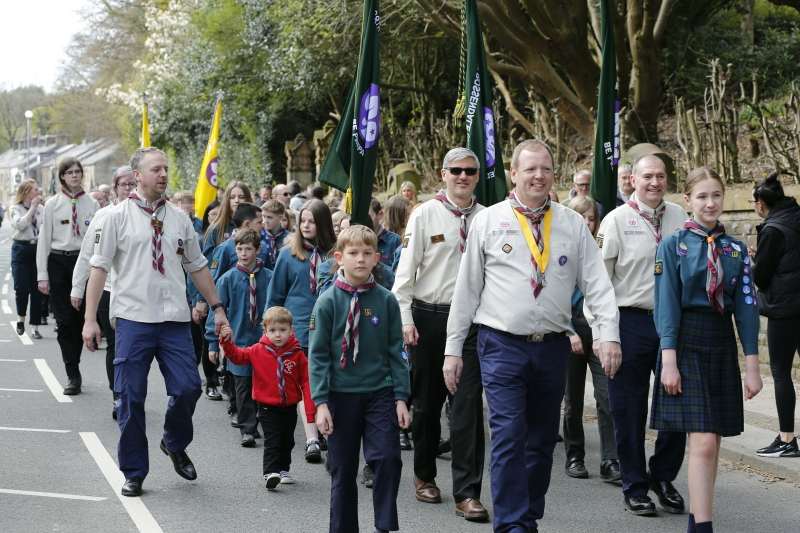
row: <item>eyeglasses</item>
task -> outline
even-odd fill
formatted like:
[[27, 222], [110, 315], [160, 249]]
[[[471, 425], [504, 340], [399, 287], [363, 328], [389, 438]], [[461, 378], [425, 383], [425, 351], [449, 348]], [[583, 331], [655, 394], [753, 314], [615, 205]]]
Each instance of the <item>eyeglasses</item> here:
[[573, 184], [579, 188], [590, 188], [591, 183], [575, 183]]
[[69, 176], [76, 175], [74, 176], [82, 175], [83, 171], [81, 170], [76, 170], [72, 171], [68, 171], [64, 173], [65, 176]]
[[477, 175], [478, 169], [473, 167], [464, 168], [456, 167], [450, 167], [445, 169], [455, 176], [460, 176], [462, 172], [468, 176], [472, 176]]
[[136, 182], [126, 182], [124, 183], [119, 183], [118, 186], [119, 187], [132, 190], [136, 187]]
[[285, 193], [280, 193], [280, 196], [291, 196], [291, 192], [283, 192]]

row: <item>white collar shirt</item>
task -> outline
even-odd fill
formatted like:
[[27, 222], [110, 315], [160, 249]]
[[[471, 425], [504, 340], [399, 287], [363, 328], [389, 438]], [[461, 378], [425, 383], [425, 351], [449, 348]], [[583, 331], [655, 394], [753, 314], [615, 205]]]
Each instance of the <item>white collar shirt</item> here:
[[[429, 200], [414, 210], [409, 219], [403, 239], [402, 250], [392, 290], [398, 300], [403, 325], [414, 324], [411, 309], [412, 299], [431, 304], [451, 305], [455, 284], [462, 256], [459, 245], [460, 237], [461, 218], [454, 215], [441, 201]], [[466, 218], [468, 227], [472, 224], [476, 216], [485, 208], [477, 203], [471, 214]]]
[[[73, 271], [72, 288], [70, 296], [79, 299], [84, 299], [86, 286], [88, 280], [91, 272], [90, 260], [94, 253], [95, 241], [101, 232], [102, 224], [105, 217], [114, 205], [107, 205], [96, 213], [84, 237], [76, 265]], [[110, 292], [112, 285], [112, 279], [116, 274], [113, 268], [106, 279], [104, 290]]]
[[208, 262], [202, 254], [197, 235], [188, 216], [173, 204], [166, 202], [162, 216], [157, 217], [163, 222], [161, 242], [164, 274], [153, 268], [152, 242], [153, 232], [151, 217], [131, 201], [125, 201], [109, 209], [95, 238], [94, 254], [90, 260], [90, 265], [117, 274], [112, 280], [110, 317], [113, 321], [119, 318], [143, 323], [186, 322], [190, 321], [190, 312], [186, 297], [186, 279], [185, 272], [192, 273], [203, 269]]
[[533, 297], [531, 252], [511, 203], [507, 200], [485, 209], [475, 218], [469, 232], [467, 248], [458, 275], [447, 327], [446, 355], [461, 356], [464, 341], [472, 322], [516, 335], [546, 334], [571, 331], [571, 298], [576, 284], [582, 289], [588, 306], [598, 316], [602, 340], [619, 342], [618, 311], [614, 298], [613, 288], [603, 267], [600, 252], [582, 217], [575, 212], [555, 202], [551, 204], [552, 215], [549, 246], [550, 250], [545, 274], [546, 284], [537, 298]]
[[83, 238], [95, 214], [100, 208], [98, 203], [88, 194], [83, 194], [76, 199], [77, 222], [80, 234], [79, 236], [74, 236], [72, 228], [72, 208], [71, 199], [60, 191], [45, 204], [44, 213], [37, 249], [37, 275], [38, 281], [49, 281], [48, 266], [48, 258], [52, 250], [58, 250], [68, 252], [76, 252], [80, 250]]
[[[11, 206], [9, 210], [11, 227], [13, 227], [12, 240], [31, 241], [38, 240], [38, 232], [34, 234], [33, 226], [26, 216], [30, 208], [20, 203]], [[32, 219], [36, 221], [36, 226], [41, 232], [44, 214], [44, 206], [38, 205]]]

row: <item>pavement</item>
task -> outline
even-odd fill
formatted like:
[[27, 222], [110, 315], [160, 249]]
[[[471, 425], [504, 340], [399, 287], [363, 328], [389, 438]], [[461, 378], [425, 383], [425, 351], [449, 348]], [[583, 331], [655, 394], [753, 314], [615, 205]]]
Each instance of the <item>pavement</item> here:
[[[330, 482], [323, 465], [304, 462], [302, 427], [297, 427], [291, 472], [297, 483], [268, 492], [264, 487], [261, 471], [262, 447], [247, 449], [238, 446], [239, 432], [229, 426], [224, 403], [200, 399], [194, 416], [195, 438], [187, 451], [197, 467], [198, 479], [190, 482], [175, 475], [170, 460], [157, 449], [168, 399], [158, 365], [153, 365], [149, 380], [149, 396], [145, 405], [151, 465], [141, 498], [126, 498], [118, 494], [123, 481], [117, 468], [116, 449], [120, 431], [111, 416], [111, 396], [105, 376], [103, 352], [82, 354], [83, 393], [69, 398], [60, 393], [66, 378], [52, 325], [41, 327], [42, 341], [25, 336], [16, 336], [13, 285], [10, 275], [9, 224], [0, 227], [0, 498], [0, 533], [77, 532], [115, 532], [167, 533], [213, 531], [296, 533], [328, 531]], [[585, 417], [587, 480], [569, 479], [564, 473], [565, 455], [563, 445], [557, 445], [544, 519], [538, 524], [542, 533], [685, 532], [687, 516], [662, 513], [653, 518], [634, 517], [623, 510], [620, 486], [599, 480], [600, 447], [596, 421], [589, 411]], [[722, 460], [715, 493], [716, 531], [739, 533], [759, 531], [795, 532], [800, 530], [800, 476], [793, 477], [791, 483], [735, 462]], [[492, 523], [470, 523], [454, 516], [449, 453], [437, 461], [444, 503], [437, 505], [418, 503], [413, 496], [412, 472], [413, 452], [403, 452], [404, 466], [398, 500], [401, 531], [432, 533], [489, 533]], [[763, 413], [753, 408], [758, 402], [748, 402], [748, 426], [744, 435], [753, 434], [754, 443], [742, 442], [743, 454], [774, 439], [768, 397], [765, 393]], [[360, 530], [371, 533], [373, 520], [370, 489], [358, 485]], [[688, 501], [686, 464], [674, 484]], [[492, 514], [489, 473], [486, 469], [482, 501]], [[800, 460], [774, 460], [776, 473]], [[443, 433], [449, 432], [443, 418]]]

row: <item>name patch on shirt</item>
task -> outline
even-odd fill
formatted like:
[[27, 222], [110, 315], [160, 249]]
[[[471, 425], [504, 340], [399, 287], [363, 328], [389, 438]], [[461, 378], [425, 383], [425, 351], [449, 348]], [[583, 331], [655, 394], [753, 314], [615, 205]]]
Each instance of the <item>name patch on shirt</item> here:
[[663, 260], [658, 258], [655, 262], [654, 275], [658, 275], [662, 274], [663, 270]]
[[492, 236], [511, 235], [519, 235], [519, 230], [509, 229], [507, 230], [493, 230], [492, 232]]
[[70, 221], [68, 220], [62, 220], [61, 222], [60, 220], [61, 225], [66, 225], [70, 223]]
[[430, 237], [431, 242], [434, 243], [440, 243], [445, 241], [445, 238], [443, 234], [438, 234], [440, 235], [435, 235]]
[[645, 235], [648, 233], [642, 230], [626, 230], [622, 233], [624, 233], [624, 235]]
[[315, 314], [312, 314], [310, 318], [309, 327], [310, 330], [314, 330], [315, 328]]

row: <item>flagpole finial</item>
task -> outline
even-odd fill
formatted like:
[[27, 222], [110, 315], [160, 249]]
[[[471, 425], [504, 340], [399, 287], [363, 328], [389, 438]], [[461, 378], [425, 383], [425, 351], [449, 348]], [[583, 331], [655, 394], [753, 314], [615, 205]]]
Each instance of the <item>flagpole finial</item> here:
[[217, 101], [222, 101], [224, 98], [224, 91], [220, 90], [217, 93]]
[[147, 98], [147, 94], [146, 92], [142, 92], [141, 94], [142, 102], [145, 106], [146, 105], [148, 104]]

